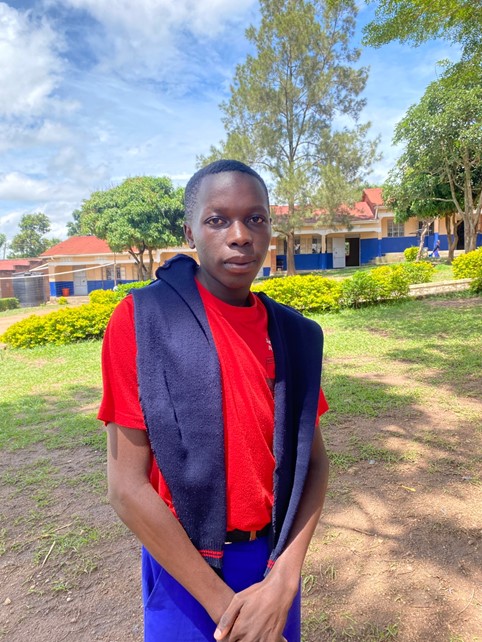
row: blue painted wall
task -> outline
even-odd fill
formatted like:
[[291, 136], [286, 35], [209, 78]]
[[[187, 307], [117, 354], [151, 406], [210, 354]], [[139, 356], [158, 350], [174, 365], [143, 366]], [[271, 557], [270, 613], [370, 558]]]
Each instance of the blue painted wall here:
[[379, 241], [375, 238], [370, 239], [360, 239], [360, 263], [364, 264], [368, 263], [376, 258], [379, 254]]
[[74, 285], [73, 281], [58, 281], [49, 283], [50, 291], [50, 296], [62, 296], [62, 288], [69, 288], [70, 295], [74, 295]]
[[[69, 288], [70, 296], [75, 295], [74, 281], [60, 281], [52, 282], [52, 280], [49, 284], [51, 296], [62, 296], [62, 288]], [[88, 293], [92, 292], [93, 290], [102, 289], [106, 290], [114, 288], [114, 280], [93, 280], [91, 281], [87, 281], [87, 289]], [[118, 280], [118, 284], [132, 283], [136, 280]]]
[[381, 244], [382, 254], [385, 254], [395, 252], [403, 252], [407, 248], [415, 245], [418, 246], [418, 240], [416, 236], [411, 236], [407, 237], [381, 238]]
[[[296, 270], [305, 271], [332, 269], [333, 267], [333, 257], [332, 253], [326, 253], [324, 254], [319, 253], [315, 254], [299, 254], [295, 255], [295, 266]], [[277, 255], [277, 265], [282, 265], [282, 270], [286, 270], [286, 255]]]

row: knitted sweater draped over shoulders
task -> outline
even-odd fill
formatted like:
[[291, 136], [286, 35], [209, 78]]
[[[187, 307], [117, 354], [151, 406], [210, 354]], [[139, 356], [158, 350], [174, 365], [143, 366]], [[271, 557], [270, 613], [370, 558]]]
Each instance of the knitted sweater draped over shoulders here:
[[[147, 287], [133, 290], [139, 388], [139, 394], [151, 448], [172, 495], [174, 506], [180, 521], [194, 545], [213, 568], [221, 570], [226, 528], [226, 485], [221, 375], [218, 357], [202, 301], [194, 279], [198, 267], [193, 259], [179, 254], [156, 271], [157, 280]], [[300, 501], [308, 469], [315, 425], [320, 384], [323, 338], [320, 326], [290, 308], [277, 303], [262, 293], [261, 299], [268, 312], [268, 330], [276, 362], [274, 436], [274, 500], [271, 534], [272, 551], [268, 570], [285, 547]]]

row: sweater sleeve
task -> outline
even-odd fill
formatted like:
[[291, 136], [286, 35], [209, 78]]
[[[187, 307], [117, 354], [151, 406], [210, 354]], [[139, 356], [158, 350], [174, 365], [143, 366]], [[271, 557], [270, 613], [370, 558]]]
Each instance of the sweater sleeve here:
[[144, 418], [139, 400], [136, 360], [136, 342], [134, 320], [134, 312], [132, 296], [128, 295], [115, 309], [106, 330], [102, 348], [102, 361], [103, 395], [98, 418], [106, 424], [112, 422], [126, 427], [145, 430]]

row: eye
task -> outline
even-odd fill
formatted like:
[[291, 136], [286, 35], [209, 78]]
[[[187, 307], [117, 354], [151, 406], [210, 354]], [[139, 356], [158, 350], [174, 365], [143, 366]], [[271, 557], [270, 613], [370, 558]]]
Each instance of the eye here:
[[256, 215], [258, 214], [254, 215], [253, 215], [250, 220], [256, 225], [260, 225], [266, 222], [266, 217], [262, 215]]
[[206, 224], [212, 227], [221, 227], [224, 223], [224, 219], [218, 216], [213, 216], [206, 220]]

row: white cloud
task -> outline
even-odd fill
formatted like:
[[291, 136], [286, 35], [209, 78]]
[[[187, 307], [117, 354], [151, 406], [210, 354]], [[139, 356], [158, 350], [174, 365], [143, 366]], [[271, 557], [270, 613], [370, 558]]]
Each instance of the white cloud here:
[[17, 11], [4, 3], [0, 3], [0, 69], [0, 116], [39, 116], [45, 112], [52, 94], [59, 85], [63, 68], [63, 62], [59, 54], [60, 39], [45, 22], [39, 24], [31, 21], [30, 14]]
[[[98, 59], [98, 69], [105, 73], [113, 69], [127, 78], [144, 78], [161, 82], [174, 77], [189, 66], [190, 76], [194, 67], [204, 69], [209, 65], [212, 71], [213, 48], [210, 43], [228, 29], [233, 29], [231, 41], [243, 38], [247, 14], [257, 3], [253, 0], [239, 0], [235, 3], [229, 0], [138, 0], [134, 3], [130, 0], [46, 0], [49, 5], [61, 5], [85, 11], [103, 27], [102, 33], [92, 31], [87, 37]], [[179, 75], [176, 81], [181, 84], [187, 80]]]

